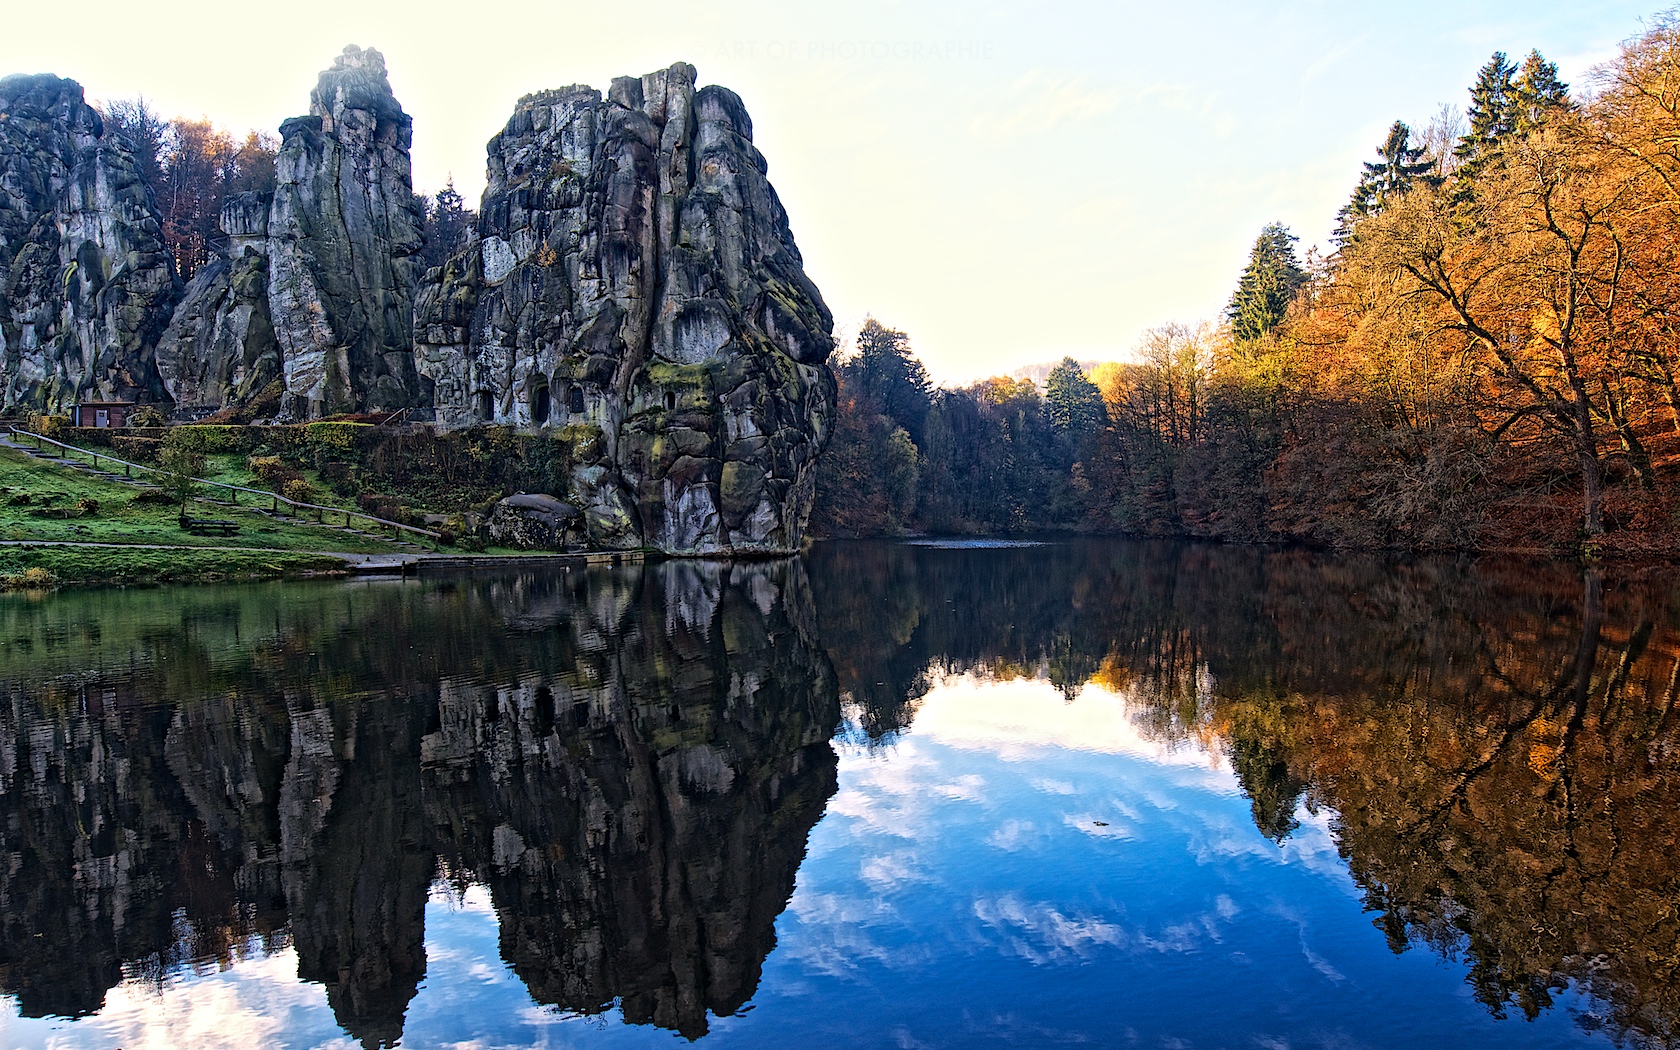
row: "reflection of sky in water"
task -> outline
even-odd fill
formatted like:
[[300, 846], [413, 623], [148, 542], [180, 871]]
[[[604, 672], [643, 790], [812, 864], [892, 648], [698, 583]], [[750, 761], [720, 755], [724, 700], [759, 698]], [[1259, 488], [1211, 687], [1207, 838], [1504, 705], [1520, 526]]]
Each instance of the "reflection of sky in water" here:
[[[1169, 748], [1140, 736], [1120, 698], [1091, 685], [1071, 704], [1045, 681], [954, 678], [935, 686], [921, 702], [912, 730], [884, 749], [843, 746], [838, 791], [816, 829], [757, 994], [741, 1016], [718, 1020], [706, 1044], [805, 1045], [955, 1046], [980, 1044], [1205, 1047], [1555, 1046], [1587, 1040], [1572, 1019], [1581, 1002], [1569, 996], [1535, 1022], [1493, 1020], [1472, 998], [1459, 967], [1424, 950], [1391, 955], [1337, 855], [1325, 814], [1297, 813], [1301, 825], [1281, 847], [1261, 836], [1226, 761], [1188, 743]], [[134, 980], [112, 990], [101, 1013], [75, 1023], [19, 1019], [13, 1001], [0, 1000], [4, 1044], [30, 1047], [351, 1046], [334, 1023], [322, 988], [295, 981], [296, 959], [289, 950], [206, 974], [174, 976], [163, 993]], [[403, 1045], [461, 1047], [668, 1044], [679, 1036], [606, 1017], [569, 1017], [535, 1005], [498, 954], [496, 920], [481, 886], [458, 898], [439, 884], [426, 909], [427, 977], [408, 1012]]]

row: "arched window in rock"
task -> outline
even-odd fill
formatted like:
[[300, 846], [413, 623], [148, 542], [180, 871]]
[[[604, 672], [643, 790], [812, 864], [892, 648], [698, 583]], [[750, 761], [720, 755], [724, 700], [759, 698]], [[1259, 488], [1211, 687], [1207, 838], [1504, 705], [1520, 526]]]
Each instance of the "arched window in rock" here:
[[476, 403], [477, 415], [481, 421], [490, 421], [493, 417], [494, 406], [492, 393], [488, 390], [480, 390], [476, 396]]
[[570, 392], [569, 411], [573, 413], [581, 413], [585, 411], [585, 400], [583, 390], [579, 387], [574, 387]]
[[533, 387], [530, 399], [531, 417], [534, 425], [541, 426], [548, 424], [551, 411], [551, 401], [549, 388], [547, 384], [539, 381]]

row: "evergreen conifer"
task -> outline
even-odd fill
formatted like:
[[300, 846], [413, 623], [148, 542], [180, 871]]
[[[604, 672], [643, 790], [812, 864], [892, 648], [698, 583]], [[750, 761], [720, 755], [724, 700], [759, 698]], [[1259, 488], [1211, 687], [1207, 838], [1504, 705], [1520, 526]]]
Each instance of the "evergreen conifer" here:
[[1378, 149], [1379, 163], [1365, 162], [1360, 180], [1349, 203], [1338, 214], [1338, 226], [1334, 235], [1337, 245], [1345, 245], [1352, 237], [1354, 228], [1361, 219], [1380, 213], [1388, 204], [1420, 183], [1438, 184], [1438, 178], [1430, 174], [1433, 164], [1424, 158], [1425, 147], [1411, 145], [1410, 129], [1403, 121], [1394, 121], [1383, 144]]
[[1251, 250], [1251, 256], [1226, 311], [1234, 335], [1239, 339], [1256, 339], [1272, 331], [1283, 319], [1290, 303], [1307, 278], [1294, 247], [1297, 238], [1281, 223], [1271, 223], [1264, 227]]

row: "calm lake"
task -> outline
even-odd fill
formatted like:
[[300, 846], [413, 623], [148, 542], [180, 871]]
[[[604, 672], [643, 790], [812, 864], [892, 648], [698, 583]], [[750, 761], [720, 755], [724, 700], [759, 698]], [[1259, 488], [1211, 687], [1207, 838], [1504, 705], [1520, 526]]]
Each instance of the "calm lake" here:
[[798, 561], [739, 565], [689, 561], [571, 573], [9, 595], [0, 607], [0, 1047], [22, 1047], [735, 1046], [1543, 1047], [1680, 1045], [1680, 595], [1674, 580], [1534, 562], [1393, 560], [1161, 543], [1089, 541], [1023, 547], [831, 542]]

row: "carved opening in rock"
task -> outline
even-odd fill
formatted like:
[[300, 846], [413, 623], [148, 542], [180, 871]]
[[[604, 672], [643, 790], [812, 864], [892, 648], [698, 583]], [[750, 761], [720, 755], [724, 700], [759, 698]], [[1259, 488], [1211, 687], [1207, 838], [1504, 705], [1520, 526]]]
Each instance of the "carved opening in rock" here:
[[570, 393], [569, 407], [569, 411], [573, 413], [581, 413], [585, 411], [585, 401], [584, 394], [581, 388], [573, 388]]
[[664, 396], [665, 409], [669, 411], [676, 408], [677, 399], [675, 392], [666, 392]]
[[476, 403], [477, 413], [481, 420], [488, 421], [493, 417], [493, 400], [492, 393], [487, 390], [480, 390], [476, 396]]
[[548, 423], [551, 410], [551, 402], [549, 389], [546, 383], [538, 383], [533, 388], [530, 407], [533, 424], [540, 426]]

